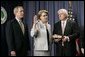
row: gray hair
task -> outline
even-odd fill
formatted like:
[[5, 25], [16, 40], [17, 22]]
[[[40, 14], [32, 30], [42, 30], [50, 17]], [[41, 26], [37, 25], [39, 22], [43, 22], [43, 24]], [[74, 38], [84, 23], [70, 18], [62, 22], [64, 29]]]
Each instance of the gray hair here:
[[58, 14], [64, 13], [65, 14], [68, 16], [68, 11], [65, 9], [59, 9], [58, 12]]
[[16, 6], [13, 11], [15, 15], [18, 10], [18, 8], [22, 8], [21, 7], [23, 8], [23, 6]]

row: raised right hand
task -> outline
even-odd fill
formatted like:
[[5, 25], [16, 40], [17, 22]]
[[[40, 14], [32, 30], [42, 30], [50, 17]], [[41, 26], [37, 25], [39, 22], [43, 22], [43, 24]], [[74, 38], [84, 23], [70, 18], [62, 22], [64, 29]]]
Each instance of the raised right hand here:
[[36, 14], [33, 18], [33, 22], [35, 25], [38, 21], [37, 15]]

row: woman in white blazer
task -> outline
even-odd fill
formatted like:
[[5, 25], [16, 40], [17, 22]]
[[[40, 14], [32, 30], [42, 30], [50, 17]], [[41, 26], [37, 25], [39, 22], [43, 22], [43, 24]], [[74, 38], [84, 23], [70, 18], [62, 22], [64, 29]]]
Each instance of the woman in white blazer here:
[[40, 10], [38, 13], [37, 18], [38, 19], [36, 23], [35, 20], [32, 28], [31, 31], [31, 37], [35, 38], [34, 39], [34, 56], [50, 56], [50, 53], [48, 47], [49, 49], [49, 43], [51, 40], [51, 27], [49, 23], [48, 25], [48, 11], [44, 10]]

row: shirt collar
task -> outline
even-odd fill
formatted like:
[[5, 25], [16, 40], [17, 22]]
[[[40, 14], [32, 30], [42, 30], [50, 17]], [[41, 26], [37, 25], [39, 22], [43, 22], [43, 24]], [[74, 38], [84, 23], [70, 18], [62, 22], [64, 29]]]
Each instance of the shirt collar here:
[[60, 21], [63, 22], [67, 22], [68, 18], [67, 19]]
[[21, 20], [16, 17], [15, 18], [18, 22], [23, 21]]

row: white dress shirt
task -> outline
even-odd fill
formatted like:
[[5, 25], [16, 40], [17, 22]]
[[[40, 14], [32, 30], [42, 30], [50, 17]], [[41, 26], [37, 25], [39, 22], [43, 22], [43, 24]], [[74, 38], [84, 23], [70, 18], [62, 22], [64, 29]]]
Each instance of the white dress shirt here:
[[[61, 21], [61, 23], [62, 33], [64, 36], [65, 26], [66, 28], [67, 19], [63, 21]], [[70, 41], [68, 36], [65, 36], [65, 37], [68, 41], [69, 42]]]
[[61, 21], [62, 33], [63, 34], [64, 34], [65, 26], [66, 28], [67, 19], [63, 21]]

